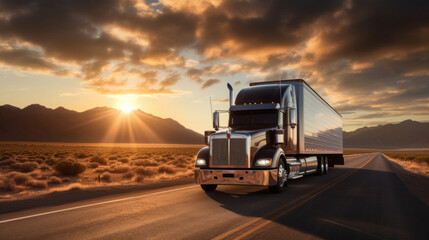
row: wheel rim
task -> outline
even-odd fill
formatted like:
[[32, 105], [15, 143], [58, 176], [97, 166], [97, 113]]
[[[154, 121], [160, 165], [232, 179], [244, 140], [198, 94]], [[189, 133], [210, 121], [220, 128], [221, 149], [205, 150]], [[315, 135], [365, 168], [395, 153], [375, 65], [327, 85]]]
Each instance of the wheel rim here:
[[283, 165], [283, 163], [282, 163], [279, 165], [278, 174], [281, 188], [283, 186], [287, 179], [287, 174], [286, 170]]

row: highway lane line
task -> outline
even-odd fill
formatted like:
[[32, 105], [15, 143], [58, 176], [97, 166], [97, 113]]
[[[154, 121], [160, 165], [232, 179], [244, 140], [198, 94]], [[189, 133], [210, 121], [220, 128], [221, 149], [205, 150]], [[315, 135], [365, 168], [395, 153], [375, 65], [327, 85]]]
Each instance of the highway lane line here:
[[331, 220], [325, 219], [321, 219], [321, 221], [322, 221], [333, 224], [333, 225], [337, 225], [344, 228], [361, 233], [362, 234], [367, 235], [373, 238], [377, 239], [384, 240], [384, 238], [382, 238], [373, 234], [366, 232], [363, 231], [354, 227], [350, 226], [340, 223]]
[[[360, 169], [374, 159], [377, 155], [375, 155], [368, 160], [357, 168], [358, 169], [351, 170], [348, 172], [338, 177], [332, 181], [320, 187], [315, 189], [304, 195], [268, 213], [261, 217], [255, 218], [255, 219], [248, 222], [230, 230], [212, 239], [216, 240], [223, 239], [224, 239], [229, 236], [258, 222], [262, 220], [263, 221], [264, 220], [268, 221], [270, 220], [266, 220], [270, 216], [294, 204], [295, 203], [308, 197], [311, 197], [307, 200], [303, 200], [305, 201], [303, 203], [311, 199], [320, 193], [322, 193], [317, 191], [322, 191], [326, 190], [332, 186], [336, 184], [346, 178], [352, 174], [356, 171]], [[298, 206], [302, 205], [302, 203], [298, 205]], [[246, 236], [248, 235], [247, 233]]]
[[101, 205], [118, 202], [146, 197], [166, 193], [178, 191], [191, 188], [197, 187], [197, 185], [193, 185], [193, 186], [184, 187], [180, 188], [163, 191], [160, 192], [150, 193], [142, 195], [124, 198], [112, 200], [101, 202], [89, 204], [73, 207], [62, 209], [51, 211], [20, 217], [10, 219], [2, 220], [1, 219], [0, 224], [17, 221], [20, 220], [31, 218], [58, 213], [84, 208]]
[[246, 232], [235, 238], [233, 239], [237, 240], [242, 239], [247, 236], [256, 231], [264, 227], [273, 221], [285, 215], [295, 209], [299, 207], [327, 190], [346, 179], [365, 166], [374, 159], [374, 158], [378, 156], [378, 154], [373, 157], [355, 169], [350, 171], [350, 172], [343, 175], [339, 179], [318, 192], [317, 192], [304, 200], [291, 208], [288, 209], [269, 219], [260, 219], [264, 222]]

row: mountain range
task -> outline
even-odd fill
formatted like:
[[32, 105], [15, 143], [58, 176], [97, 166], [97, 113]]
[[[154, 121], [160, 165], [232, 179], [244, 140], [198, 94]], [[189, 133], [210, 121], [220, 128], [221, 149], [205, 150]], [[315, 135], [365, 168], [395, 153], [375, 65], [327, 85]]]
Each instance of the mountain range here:
[[167, 143], [190, 144], [200, 144], [204, 143], [204, 139], [202, 135], [192, 130], [186, 128], [176, 121], [170, 118], [164, 119], [144, 112], [140, 110], [135, 110], [128, 114], [113, 108], [105, 107], [98, 107], [82, 112], [77, 112], [60, 107], [55, 109], [51, 109], [37, 104], [33, 104], [22, 109], [9, 105], [0, 106], [0, 141], [25, 141], [48, 142], [107, 142], [124, 143], [128, 142], [143, 143]]
[[[0, 106], [0, 141], [25, 141], [48, 142], [112, 142], [123, 143], [127, 142], [144, 143], [167, 143], [190, 144], [200, 144], [204, 142], [201, 134], [186, 128], [176, 121], [170, 118], [164, 119], [144, 112], [140, 110], [135, 110], [128, 115], [116, 109], [107, 107], [98, 107], [82, 112], [78, 112], [59, 107], [54, 110], [34, 103], [22, 109], [9, 105]], [[343, 132], [344, 148], [414, 148], [429, 147], [429, 123], [423, 123], [411, 120], [407, 120], [396, 124], [381, 125], [373, 127], [365, 127], [349, 132]]]
[[343, 132], [343, 140], [345, 148], [429, 148], [429, 122], [423, 122], [423, 123], [411, 120], [406, 120], [396, 124], [389, 124], [372, 127], [363, 127], [351, 132]]

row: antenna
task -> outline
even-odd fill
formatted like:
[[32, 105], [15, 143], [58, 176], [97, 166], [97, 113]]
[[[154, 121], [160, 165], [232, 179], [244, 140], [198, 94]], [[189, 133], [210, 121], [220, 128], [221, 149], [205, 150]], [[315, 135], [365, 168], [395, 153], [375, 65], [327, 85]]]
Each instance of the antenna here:
[[283, 104], [282, 103], [282, 96], [281, 83], [282, 79], [281, 81], [281, 74], [280, 76], [281, 72], [279, 72], [279, 96], [280, 104], [281, 108]]
[[211, 96], [209, 96], [210, 108], [212, 121], [213, 121], [213, 117], [212, 104]]

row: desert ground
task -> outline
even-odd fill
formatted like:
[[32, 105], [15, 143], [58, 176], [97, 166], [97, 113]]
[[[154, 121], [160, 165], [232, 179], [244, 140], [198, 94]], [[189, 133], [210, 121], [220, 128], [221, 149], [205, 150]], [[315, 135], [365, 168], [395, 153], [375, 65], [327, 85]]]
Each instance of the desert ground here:
[[[89, 144], [67, 143], [40, 143], [18, 142], [0, 142], [0, 202], [37, 196], [56, 191], [115, 186], [123, 186], [147, 184], [165, 181], [172, 181], [192, 177], [194, 160], [201, 145], [148, 144]], [[429, 176], [429, 149], [401, 149], [391, 150], [369, 149], [345, 149], [344, 153], [348, 155], [375, 152], [383, 152], [391, 160], [396, 162], [406, 169], [410, 171]]]
[[172, 181], [183, 178], [189, 178], [194, 174], [192, 170], [195, 156], [202, 146], [194, 145], [141, 144], [90, 144], [56, 143], [29, 143], [1, 142], [0, 147], [0, 201], [18, 199], [44, 194], [55, 191], [66, 191], [72, 189], [121, 185], [133, 185], [145, 183], [164, 181]]

